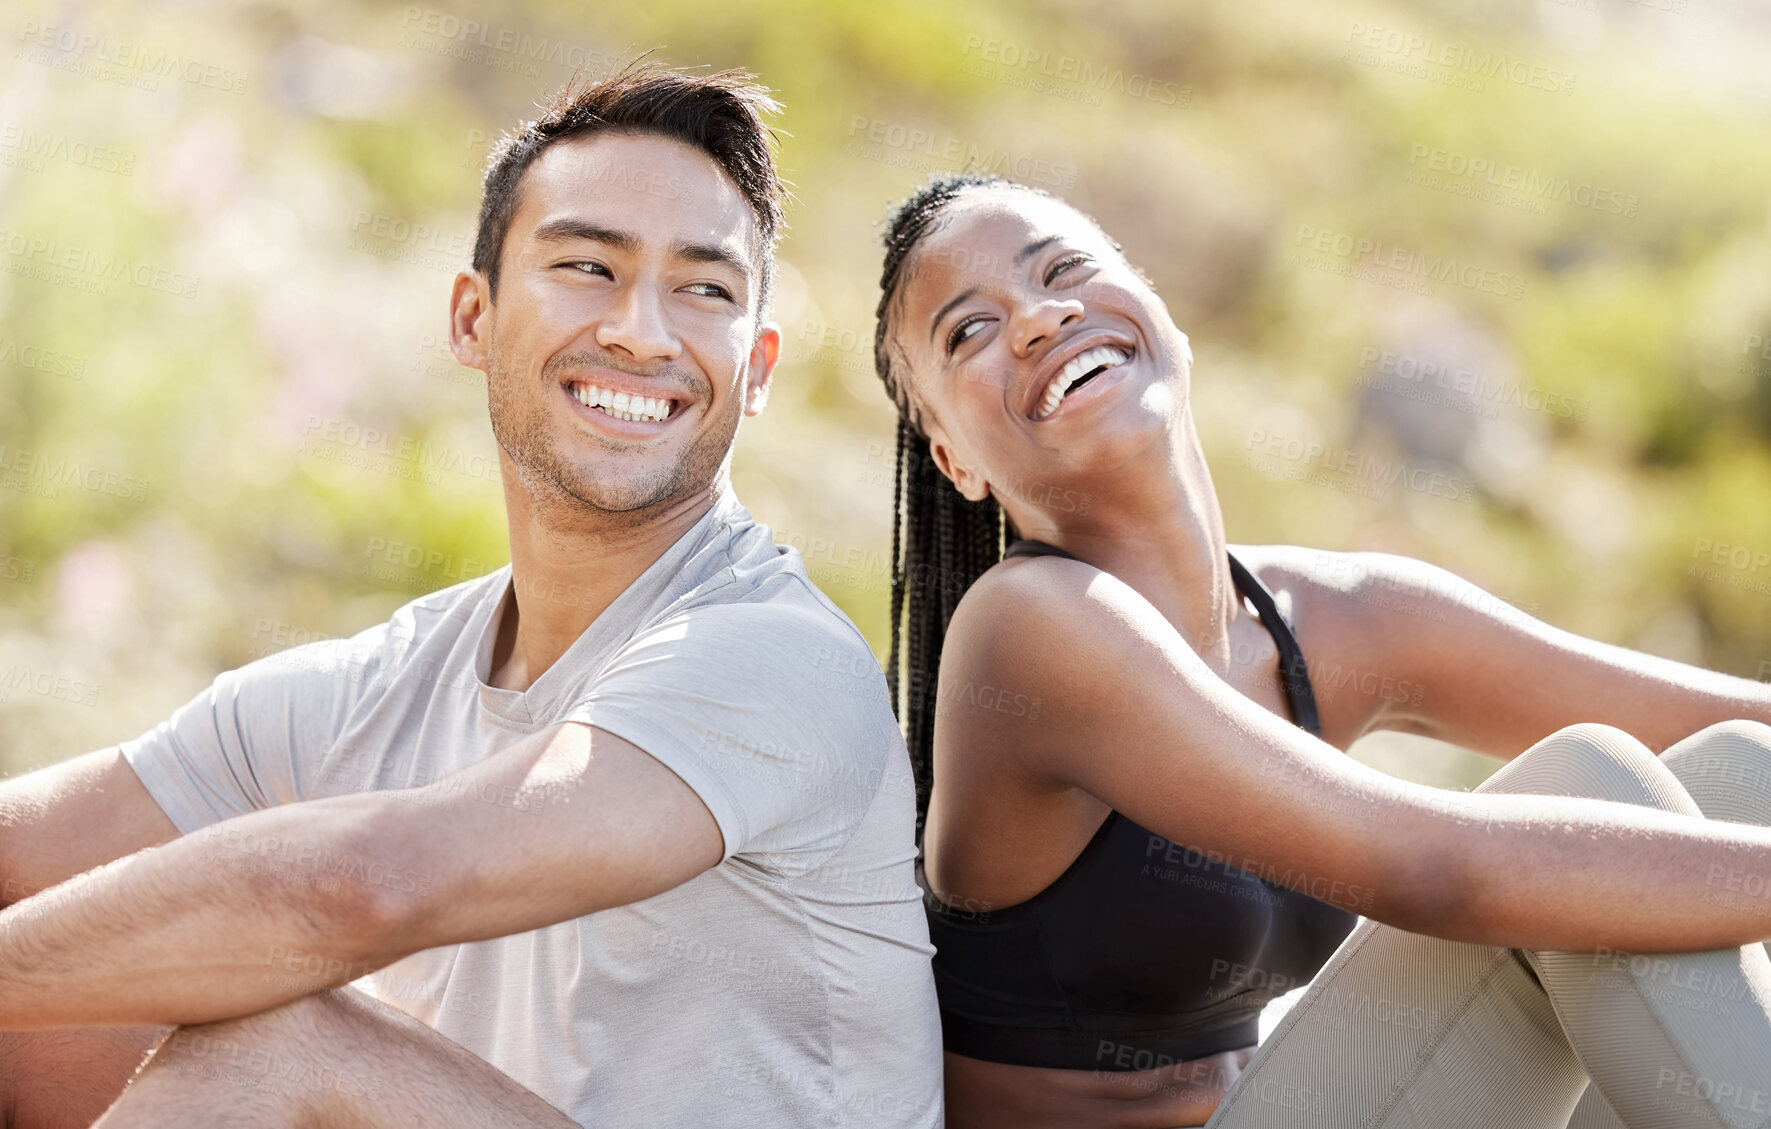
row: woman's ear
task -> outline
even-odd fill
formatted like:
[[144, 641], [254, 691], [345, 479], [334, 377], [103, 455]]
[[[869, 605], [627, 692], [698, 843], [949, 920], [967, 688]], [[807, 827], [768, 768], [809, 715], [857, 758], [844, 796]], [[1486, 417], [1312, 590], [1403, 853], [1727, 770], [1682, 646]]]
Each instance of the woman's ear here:
[[931, 424], [927, 427], [931, 455], [938, 469], [951, 480], [962, 495], [972, 502], [981, 501], [990, 496], [989, 483], [978, 473], [958, 460], [939, 427]]

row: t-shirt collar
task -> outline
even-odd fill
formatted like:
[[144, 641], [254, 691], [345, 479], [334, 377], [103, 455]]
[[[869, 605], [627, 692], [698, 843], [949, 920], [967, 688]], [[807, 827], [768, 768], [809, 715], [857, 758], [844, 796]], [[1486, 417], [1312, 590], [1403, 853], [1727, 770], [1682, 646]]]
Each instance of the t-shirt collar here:
[[524, 692], [493, 687], [487, 683], [498, 622], [513, 586], [512, 566], [507, 565], [492, 575], [479, 621], [479, 637], [475, 649], [474, 667], [481, 705], [491, 712], [527, 725], [547, 716], [556, 697], [582, 676], [588, 664], [597, 664], [635, 633], [647, 618], [646, 614], [672, 586], [685, 564], [742, 509], [728, 479], [708, 510], [604, 609], [565, 653]]

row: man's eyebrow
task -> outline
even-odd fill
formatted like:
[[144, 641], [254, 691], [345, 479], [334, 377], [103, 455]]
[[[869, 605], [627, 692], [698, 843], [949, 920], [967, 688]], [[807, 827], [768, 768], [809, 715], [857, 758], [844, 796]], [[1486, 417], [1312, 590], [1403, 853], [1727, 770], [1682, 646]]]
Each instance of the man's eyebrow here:
[[[543, 223], [535, 231], [532, 237], [539, 241], [558, 242], [585, 240], [606, 244], [629, 254], [638, 254], [643, 241], [633, 232], [608, 228], [587, 220], [571, 218], [560, 218]], [[725, 264], [741, 275], [749, 278], [751, 271], [748, 261], [730, 249], [721, 245], [685, 240], [679, 240], [671, 244], [669, 251], [673, 257], [692, 262]]]
[[723, 245], [678, 240], [670, 246], [670, 256], [691, 262], [724, 264], [748, 279], [751, 269], [749, 261]]
[[1019, 266], [1043, 249], [1058, 241], [1058, 236], [1052, 235], [1036, 241], [1025, 246], [1017, 255], [1015, 259], [1015, 265]]
[[980, 287], [973, 286], [952, 299], [941, 308], [932, 319], [929, 337], [931, 343], [933, 342], [936, 330], [941, 322], [952, 309], [977, 294]]
[[640, 238], [631, 232], [607, 228], [586, 220], [570, 218], [563, 218], [549, 221], [540, 225], [533, 234], [534, 239], [549, 242], [563, 242], [575, 240], [586, 240], [604, 243], [629, 254], [636, 253], [640, 247]]

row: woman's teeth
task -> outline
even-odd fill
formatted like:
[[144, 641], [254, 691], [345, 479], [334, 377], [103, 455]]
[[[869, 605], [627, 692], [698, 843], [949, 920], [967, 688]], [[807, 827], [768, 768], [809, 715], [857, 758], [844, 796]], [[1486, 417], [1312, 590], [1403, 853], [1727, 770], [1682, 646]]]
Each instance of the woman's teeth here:
[[666, 398], [631, 396], [627, 393], [612, 391], [593, 384], [574, 384], [572, 388], [573, 395], [585, 406], [599, 409], [617, 418], [628, 420], [661, 421], [669, 417], [675, 402]]
[[1123, 364], [1130, 356], [1122, 349], [1111, 346], [1101, 346], [1086, 351], [1069, 362], [1050, 383], [1034, 418], [1040, 420], [1055, 410], [1070, 387], [1085, 375], [1097, 369], [1108, 369]]

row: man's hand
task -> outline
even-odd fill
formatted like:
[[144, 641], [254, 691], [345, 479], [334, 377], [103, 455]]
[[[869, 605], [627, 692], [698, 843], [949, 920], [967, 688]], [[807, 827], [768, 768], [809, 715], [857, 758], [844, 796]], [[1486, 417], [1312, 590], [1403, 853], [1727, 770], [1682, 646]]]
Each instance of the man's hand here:
[[424, 788], [351, 795], [282, 806], [229, 820], [83, 875], [0, 913], [0, 1030], [123, 1023], [198, 1023], [245, 1015], [343, 983], [418, 950], [529, 930], [664, 892], [719, 862], [724, 851], [720, 831], [710, 812], [682, 779], [626, 740], [570, 722], [543, 731], [486, 760]]

